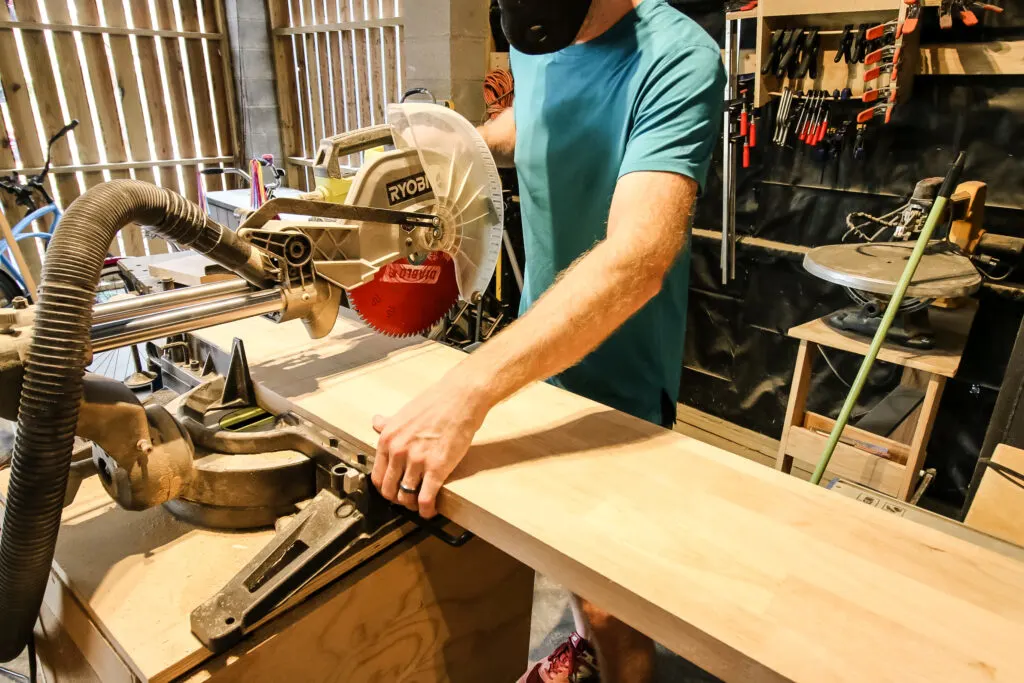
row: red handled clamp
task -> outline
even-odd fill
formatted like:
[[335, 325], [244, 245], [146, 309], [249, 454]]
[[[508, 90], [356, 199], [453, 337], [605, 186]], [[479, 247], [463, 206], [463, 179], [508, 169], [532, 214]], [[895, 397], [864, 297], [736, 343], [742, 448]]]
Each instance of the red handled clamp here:
[[865, 91], [862, 97], [862, 102], [869, 103], [881, 100], [891, 103], [895, 102], [898, 94], [898, 88], [894, 87], [890, 87]]
[[884, 115], [884, 120], [887, 125], [890, 122], [893, 108], [892, 104], [881, 104], [862, 111], [858, 114], [856, 119], [858, 124], [863, 124], [880, 115]]
[[870, 69], [866, 70], [863, 77], [864, 83], [877, 79], [882, 73], [892, 73], [892, 79], [895, 79], [896, 73], [896, 65], [892, 62], [886, 62]]
[[886, 46], [872, 52], [867, 55], [864, 60], [864, 65], [871, 65], [886, 60], [896, 63], [900, 62], [902, 47], [892, 46]]

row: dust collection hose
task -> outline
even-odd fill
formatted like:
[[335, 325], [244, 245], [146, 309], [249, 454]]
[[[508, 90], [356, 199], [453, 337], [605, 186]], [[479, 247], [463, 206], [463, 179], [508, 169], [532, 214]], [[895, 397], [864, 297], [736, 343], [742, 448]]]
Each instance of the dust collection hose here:
[[77, 198], [65, 213], [49, 245], [44, 266], [32, 338], [26, 360], [6, 510], [0, 535], [0, 661], [9, 661], [19, 654], [30, 638], [43, 597], [55, 549], [82, 395], [95, 293], [104, 261], [117, 232], [132, 221], [146, 226], [161, 237], [204, 254], [259, 286], [266, 284], [260, 255], [231, 231], [209, 219], [198, 206], [175, 193], [140, 181], [120, 180], [96, 186]]

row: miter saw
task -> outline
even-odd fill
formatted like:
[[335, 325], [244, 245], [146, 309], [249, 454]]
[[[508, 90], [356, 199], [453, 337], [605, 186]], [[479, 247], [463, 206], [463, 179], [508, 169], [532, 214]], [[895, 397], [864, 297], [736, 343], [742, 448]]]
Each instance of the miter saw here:
[[[803, 262], [806, 270], [821, 279], [843, 286], [856, 304], [825, 318], [832, 328], [869, 337], [873, 336], [907, 263], [943, 180], [930, 177], [918, 183], [910, 200], [887, 214], [877, 217], [864, 213], [854, 213], [847, 217], [847, 231], [842, 240], [847, 243], [816, 248], [806, 254]], [[937, 239], [930, 241], [900, 305], [899, 312], [887, 336], [889, 341], [912, 348], [929, 349], [935, 345], [934, 335], [928, 320], [928, 308], [933, 305], [955, 306], [959, 298], [971, 295], [998, 269], [1009, 271], [1021, 254], [1022, 240], [987, 233], [982, 227], [986, 192], [985, 183], [972, 181], [959, 184], [951, 198], [945, 227]]]
[[[0, 416], [19, 420], [0, 546], [0, 662], [16, 656], [30, 636], [48, 576], [62, 508], [71, 498], [83, 470], [95, 469], [110, 496], [126, 509], [139, 510], [161, 505], [196, 525], [233, 529], [267, 525], [289, 516], [276, 538], [227, 587], [192, 613], [193, 632], [212, 650], [232, 644], [327, 565], [376, 550], [410, 521], [410, 513], [379, 498], [368, 481], [373, 455], [293, 414], [264, 405], [250, 376], [242, 342], [237, 342], [229, 357], [221, 350], [199, 347], [188, 331], [259, 315], [281, 322], [301, 318], [312, 338], [327, 336], [336, 320], [343, 289], [359, 315], [374, 328], [388, 335], [411, 335], [429, 328], [461, 298], [472, 302], [488, 285], [502, 241], [503, 207], [498, 171], [484, 142], [469, 122], [445, 107], [418, 103], [391, 106], [388, 124], [347, 133], [329, 141], [332, 150], [345, 156], [385, 146], [357, 171], [343, 203], [278, 197], [246, 217], [235, 234], [211, 220], [196, 206], [173, 192], [135, 181], [116, 181], [92, 188], [70, 206], [50, 243], [38, 305], [5, 310], [0, 321]], [[101, 264], [119, 228], [135, 222], [184, 248], [195, 249], [243, 278], [92, 306]], [[93, 353], [156, 339], [157, 355], [184, 395], [143, 405], [123, 384], [83, 373]], [[93, 441], [92, 457], [71, 464], [77, 436]], [[285, 221], [278, 214], [305, 217]]]

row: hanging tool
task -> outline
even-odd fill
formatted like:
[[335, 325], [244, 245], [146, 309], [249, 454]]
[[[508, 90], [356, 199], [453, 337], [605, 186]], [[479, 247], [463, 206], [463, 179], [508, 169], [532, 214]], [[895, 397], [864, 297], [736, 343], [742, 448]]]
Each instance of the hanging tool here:
[[857, 123], [852, 155], [855, 160], [863, 160], [866, 156], [866, 137], [867, 123]]
[[863, 77], [863, 81], [866, 83], [876, 79], [884, 73], [893, 73], [892, 79], [895, 80], [895, 74], [896, 64], [892, 62], [886, 62], [865, 71]]
[[868, 28], [865, 32], [865, 39], [868, 41], [873, 41], [891, 39], [895, 37], [898, 24], [897, 20], [893, 20]]
[[818, 72], [818, 65], [821, 41], [819, 33], [820, 29], [816, 27], [810, 27], [805, 34], [804, 38], [799, 66], [796, 72], [796, 79], [804, 79], [809, 73], [812, 79], [817, 78]]
[[853, 63], [859, 63], [863, 61], [868, 51], [869, 42], [866, 35], [871, 24], [860, 24], [851, 46], [851, 52]]
[[854, 55], [854, 41], [855, 37], [853, 24], [846, 24], [840, 38], [838, 50], [834, 58], [834, 64], [843, 61], [848, 64], [855, 64]]
[[954, 0], [941, 0], [939, 7], [939, 24], [941, 29], [947, 30], [952, 28], [953, 24], [952, 9], [953, 11]]
[[881, 100], [886, 101], [890, 103], [894, 103], [898, 93], [898, 88], [894, 87], [887, 87], [866, 91], [862, 96], [862, 102], [869, 103]]
[[806, 33], [805, 29], [793, 30], [790, 35], [789, 40], [784, 47], [775, 74], [777, 78], [782, 78], [788, 74], [792, 76], [795, 72], [796, 67], [799, 63], [800, 55], [800, 50], [803, 45]]
[[739, 60], [742, 20], [730, 20], [727, 15], [725, 25], [725, 41], [724, 60], [726, 73], [725, 100], [723, 128], [722, 217], [722, 243], [720, 255], [720, 263], [723, 286], [735, 275], [735, 243], [736, 159], [735, 144], [746, 137], [735, 134], [733, 126], [733, 118], [745, 105], [738, 99], [739, 87]]
[[893, 108], [893, 105], [887, 103], [874, 106], [859, 113], [856, 118], [857, 123], [866, 123], [879, 115], [884, 116], [884, 121], [887, 125], [890, 122]]
[[826, 447], [810, 480], [812, 484], [818, 485], [828, 465], [845, 428], [880, 350], [908, 289], [934, 230], [942, 219], [946, 206], [964, 168], [965, 155], [961, 152], [948, 172], [928, 215], [927, 220], [910, 255], [901, 277], [889, 301], [884, 314], [847, 397], [832, 430]]
[[782, 54], [792, 34], [792, 30], [774, 30], [771, 35], [768, 56], [761, 70], [761, 75], [766, 75], [777, 71]]
[[898, 32], [900, 36], [913, 34], [917, 29], [921, 11], [921, 5], [920, 0], [904, 0], [908, 6], [903, 23]]
[[870, 53], [864, 58], [864, 65], [870, 65], [887, 60], [896, 63], [900, 62], [902, 55], [902, 46], [885, 46]]
[[974, 26], [978, 24], [979, 20], [975, 11], [991, 11], [997, 13], [1003, 13], [1003, 8], [991, 4], [979, 2], [965, 2], [965, 0], [954, 0], [953, 9], [957, 11], [961, 22], [966, 26]]
[[775, 122], [775, 127], [773, 137], [773, 142], [778, 145], [782, 144], [783, 133], [788, 126], [790, 121], [789, 117], [793, 96], [793, 92], [789, 87], [785, 87], [782, 92], [776, 113]]

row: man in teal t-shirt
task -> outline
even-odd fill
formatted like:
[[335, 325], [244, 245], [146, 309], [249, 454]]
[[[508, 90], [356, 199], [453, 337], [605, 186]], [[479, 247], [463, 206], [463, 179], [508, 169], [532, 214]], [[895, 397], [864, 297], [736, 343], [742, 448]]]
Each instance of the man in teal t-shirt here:
[[[549, 378], [564, 388], [652, 422], [671, 427], [679, 391], [687, 301], [690, 226], [695, 199], [704, 181], [720, 123], [725, 80], [718, 46], [701, 28], [661, 0], [501, 0], [504, 29], [514, 47], [511, 61], [516, 87], [514, 108], [480, 129], [498, 163], [518, 171], [526, 252], [526, 274], [522, 316], [392, 418], [376, 417], [373, 426], [381, 433], [372, 479], [385, 497], [432, 517], [438, 490], [464, 456], [489, 409], [529, 383]], [[602, 683], [649, 682], [654, 659], [652, 642], [591, 603], [578, 602], [575, 610], [578, 634], [524, 676], [525, 683], [593, 681], [599, 654]]]

